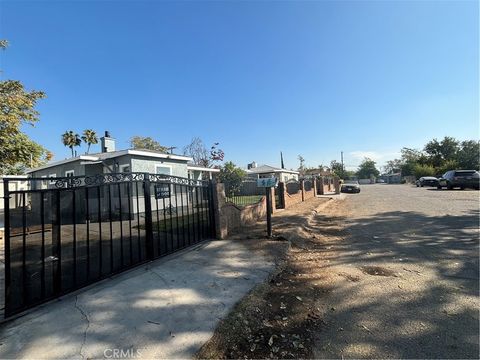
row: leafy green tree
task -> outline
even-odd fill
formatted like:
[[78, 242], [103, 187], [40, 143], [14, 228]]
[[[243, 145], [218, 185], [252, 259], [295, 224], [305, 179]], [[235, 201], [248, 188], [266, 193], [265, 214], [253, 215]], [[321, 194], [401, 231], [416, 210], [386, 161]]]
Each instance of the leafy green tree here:
[[401, 171], [402, 167], [403, 164], [401, 159], [396, 159], [388, 161], [387, 161], [385, 167], [384, 165], [384, 169], [385, 173], [390, 174], [396, 173]]
[[226, 196], [229, 197], [238, 190], [243, 180], [246, 176], [246, 172], [242, 169], [236, 166], [233, 162], [229, 161], [224, 164], [220, 169], [219, 178], [220, 182], [225, 183], [225, 188]]
[[436, 172], [436, 175], [439, 176], [443, 175], [446, 172], [450, 170], [460, 169], [458, 162], [455, 160], [448, 160], [444, 162], [443, 163], [442, 165], [435, 168]]
[[87, 154], [89, 153], [91, 145], [94, 144], [98, 144], [98, 139], [97, 135], [95, 131], [91, 129], [87, 129], [83, 131], [83, 135], [81, 138], [87, 145]]
[[413, 169], [413, 173], [417, 179], [421, 177], [428, 176], [435, 176], [436, 174], [436, 170], [432, 165], [415, 164]]
[[[0, 83], [0, 174], [6, 174], [12, 171], [18, 172], [27, 167], [34, 167], [39, 166], [46, 161], [47, 154], [47, 150], [32, 140], [24, 133], [20, 130], [22, 125], [29, 125], [33, 126], [39, 121], [39, 113], [35, 108], [38, 100], [45, 98], [45, 93], [41, 91], [27, 91], [20, 81], [12, 80], [2, 80]], [[6, 49], [8, 45], [7, 40], [0, 40], [0, 49]]]
[[344, 179], [348, 178], [351, 174], [348, 173], [345, 169], [343, 165], [339, 162], [335, 160], [332, 160], [330, 163], [330, 168], [333, 173], [342, 179]]
[[458, 150], [457, 155], [457, 160], [458, 164], [461, 169], [469, 169], [480, 170], [480, 141], [474, 140], [461, 141], [459, 152]]
[[436, 139], [430, 141], [425, 145], [424, 150], [427, 156], [429, 163], [435, 167], [439, 167], [443, 165], [446, 161], [451, 161], [456, 159], [457, 153], [459, 149], [459, 141], [452, 137], [446, 136], [441, 142]]
[[66, 131], [62, 136], [62, 141], [63, 145], [70, 148], [71, 150], [72, 157], [74, 157], [74, 147], [76, 147], [80, 146], [82, 140], [81, 139], [79, 135], [80, 134], [75, 133], [72, 131]]
[[414, 175], [415, 164], [424, 164], [424, 165], [428, 164], [427, 159], [424, 153], [416, 149], [404, 147], [401, 150], [401, 158], [393, 160], [393, 164], [395, 164], [395, 168], [399, 166], [400, 173], [401, 171], [402, 176], [407, 176]]
[[380, 173], [376, 167], [376, 162], [369, 158], [364, 158], [363, 162], [359, 165], [359, 169], [357, 170], [357, 174], [358, 178], [363, 179], [374, 177], [378, 177]]
[[164, 153], [168, 153], [168, 149], [167, 147], [162, 145], [157, 141], [150, 137], [134, 136], [130, 139], [131, 148], [136, 149], [149, 150], [158, 151]]

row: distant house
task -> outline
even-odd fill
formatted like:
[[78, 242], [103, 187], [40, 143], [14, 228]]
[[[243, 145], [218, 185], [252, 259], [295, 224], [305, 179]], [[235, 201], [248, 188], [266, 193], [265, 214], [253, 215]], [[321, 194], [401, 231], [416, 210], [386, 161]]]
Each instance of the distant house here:
[[383, 179], [386, 183], [393, 184], [400, 184], [402, 180], [402, 177], [400, 171], [399, 173], [385, 174], [381, 175], [379, 179]]
[[59, 161], [53, 162], [37, 168], [28, 170], [27, 173], [30, 177], [41, 178], [81, 176], [91, 176], [99, 174], [135, 172], [146, 172], [156, 174], [162, 174], [186, 178], [189, 177], [194, 179], [209, 178], [211, 173], [218, 171], [217, 169], [202, 168], [188, 163], [193, 160], [191, 157], [179, 155], [162, 153], [157, 151], [133, 149], [119, 150], [115, 150], [115, 140], [106, 132], [104, 137], [101, 138], [101, 144], [102, 152], [93, 154], [79, 156]]
[[249, 165], [246, 171], [248, 176], [254, 178], [261, 178], [276, 177], [279, 181], [284, 182], [293, 179], [298, 181], [299, 176], [299, 172], [297, 171], [278, 168], [272, 166], [266, 165], [256, 166], [258, 165], [254, 162]]

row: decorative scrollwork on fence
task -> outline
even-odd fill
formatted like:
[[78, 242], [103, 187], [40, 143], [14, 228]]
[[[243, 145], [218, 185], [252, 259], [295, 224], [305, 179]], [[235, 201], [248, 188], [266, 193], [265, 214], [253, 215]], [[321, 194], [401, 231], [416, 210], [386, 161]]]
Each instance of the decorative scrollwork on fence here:
[[89, 175], [85, 176], [45, 178], [32, 178], [22, 179], [22, 181], [29, 183], [32, 189], [38, 188], [37, 184], [44, 184], [48, 181], [54, 187], [58, 189], [69, 188], [73, 188], [85, 186], [97, 186], [105, 184], [123, 182], [142, 182], [148, 180], [154, 182], [168, 182], [174, 184], [190, 186], [207, 186], [210, 182], [203, 180], [198, 180], [162, 174], [157, 174], [134, 172], [129, 172], [127, 173], [112, 173]]
[[208, 183], [206, 181], [200, 180], [191, 179], [169, 175], [163, 174], [148, 174], [149, 180], [155, 182], [169, 182], [173, 184], [192, 186], [204, 186]]
[[68, 178], [55, 179], [55, 187], [58, 188], [63, 188], [68, 187], [66, 188], [76, 187], [80, 186], [82, 182], [80, 178], [70, 177], [66, 177]]
[[67, 188], [85, 186], [96, 186], [108, 183], [112, 183], [130, 181], [143, 181], [146, 175], [142, 173], [113, 173], [109, 174], [99, 174], [88, 176], [69, 177], [61, 178], [54, 178], [56, 188]]

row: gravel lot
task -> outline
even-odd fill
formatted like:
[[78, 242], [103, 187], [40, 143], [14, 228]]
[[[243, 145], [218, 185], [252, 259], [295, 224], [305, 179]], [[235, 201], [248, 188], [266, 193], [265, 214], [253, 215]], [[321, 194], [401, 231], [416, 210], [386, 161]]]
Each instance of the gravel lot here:
[[359, 195], [348, 195], [344, 202], [331, 208], [328, 213], [316, 216], [310, 228], [321, 237], [322, 258], [326, 261], [322, 266], [325, 275], [316, 284], [329, 289], [326, 296], [318, 299], [317, 304], [327, 325], [317, 332], [313, 355], [318, 358], [362, 357], [427, 358], [479, 358], [479, 191], [455, 190], [451, 191], [412, 187], [407, 185], [364, 185]]

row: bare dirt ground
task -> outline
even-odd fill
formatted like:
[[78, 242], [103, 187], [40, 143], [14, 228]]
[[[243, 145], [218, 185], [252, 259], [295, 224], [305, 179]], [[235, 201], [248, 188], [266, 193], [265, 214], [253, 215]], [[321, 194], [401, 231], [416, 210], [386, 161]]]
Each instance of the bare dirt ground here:
[[[274, 229], [276, 236], [288, 238], [292, 244], [288, 257], [271, 277], [269, 282], [258, 287], [242, 300], [217, 329], [213, 338], [203, 346], [197, 357], [202, 358], [478, 358], [479, 354], [479, 247], [479, 191], [439, 191], [407, 186], [372, 185], [363, 187], [360, 195], [349, 195], [345, 201], [331, 203], [322, 209], [325, 199], [316, 199], [274, 215]], [[248, 229], [251, 237], [262, 238], [264, 224]]]

